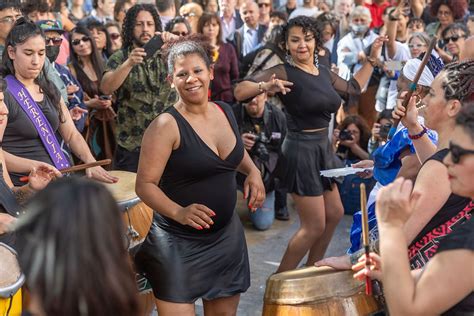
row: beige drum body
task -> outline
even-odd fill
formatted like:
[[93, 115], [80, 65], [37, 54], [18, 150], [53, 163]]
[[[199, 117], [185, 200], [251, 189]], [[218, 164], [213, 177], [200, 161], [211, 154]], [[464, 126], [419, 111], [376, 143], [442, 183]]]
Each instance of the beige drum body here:
[[264, 299], [263, 316], [279, 316], [340, 315], [370, 315], [382, 309], [373, 296], [366, 296], [364, 283], [353, 279], [353, 272], [349, 270], [345, 271], [338, 271], [328, 267], [310, 267], [277, 274], [273, 275], [268, 279]]
[[4, 243], [0, 243], [0, 316], [7, 315], [20, 315], [22, 310], [22, 297], [21, 288], [25, 280], [25, 276], [21, 272], [17, 257], [17, 252]]
[[122, 217], [127, 229], [126, 234], [129, 241], [129, 249], [143, 242], [147, 235], [152, 223], [153, 217], [153, 210], [143, 203], [137, 196], [135, 192], [136, 174], [131, 172], [123, 171], [110, 171], [111, 174], [119, 178], [119, 182], [112, 184], [105, 184], [116, 200], [120, 209], [123, 213]]

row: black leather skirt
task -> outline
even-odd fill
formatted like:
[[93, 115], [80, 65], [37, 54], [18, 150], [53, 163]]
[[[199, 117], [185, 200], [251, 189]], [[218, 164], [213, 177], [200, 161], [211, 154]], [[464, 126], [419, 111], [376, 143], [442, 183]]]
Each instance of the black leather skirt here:
[[155, 297], [161, 300], [178, 303], [193, 303], [198, 299], [211, 300], [219, 298], [232, 296], [246, 291], [250, 285], [250, 272], [246, 241], [242, 225], [236, 212], [227, 225], [215, 232], [207, 234], [193, 234], [183, 231], [178, 232], [164, 225], [160, 215], [155, 213], [153, 224], [146, 239], [135, 256], [135, 266], [151, 283]]

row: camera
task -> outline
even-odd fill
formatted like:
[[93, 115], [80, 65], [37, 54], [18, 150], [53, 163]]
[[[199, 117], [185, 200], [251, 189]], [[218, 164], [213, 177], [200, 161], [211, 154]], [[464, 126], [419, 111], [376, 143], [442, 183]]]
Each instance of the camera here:
[[270, 143], [270, 141], [263, 131], [261, 132], [256, 135], [255, 140], [254, 138], [255, 143], [252, 149], [252, 151], [257, 157], [263, 161], [268, 161], [270, 157], [269, 153], [267, 149], [266, 145]]
[[101, 100], [111, 100], [111, 97], [108, 95], [100, 95], [99, 98]]
[[389, 123], [384, 125], [383, 125], [380, 127], [379, 136], [381, 139], [387, 139], [388, 135], [392, 125]]
[[348, 130], [342, 130], [339, 134], [339, 140], [343, 141], [348, 140], [352, 140], [353, 138], [352, 133]]

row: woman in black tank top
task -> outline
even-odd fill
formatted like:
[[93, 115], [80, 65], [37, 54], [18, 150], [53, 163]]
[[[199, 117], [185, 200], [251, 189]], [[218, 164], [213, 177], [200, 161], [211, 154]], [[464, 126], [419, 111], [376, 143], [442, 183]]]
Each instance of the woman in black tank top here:
[[155, 210], [154, 219], [150, 232], [135, 258], [136, 265], [145, 275], [152, 285], [160, 315], [194, 315], [194, 301], [203, 298], [205, 312], [235, 314], [241, 293], [246, 291], [250, 284], [249, 265], [245, 238], [240, 220], [234, 212], [236, 200], [236, 170], [248, 175], [245, 184], [245, 196], [250, 195], [249, 203], [253, 209], [261, 206], [265, 198], [265, 191], [259, 172], [244, 149], [231, 108], [226, 104], [208, 102], [208, 90], [212, 74], [210, 70], [210, 57], [200, 43], [184, 38], [169, 48], [168, 67], [173, 80], [172, 86], [179, 92], [180, 100], [152, 122], [144, 134], [137, 177], [136, 192], [143, 201]]

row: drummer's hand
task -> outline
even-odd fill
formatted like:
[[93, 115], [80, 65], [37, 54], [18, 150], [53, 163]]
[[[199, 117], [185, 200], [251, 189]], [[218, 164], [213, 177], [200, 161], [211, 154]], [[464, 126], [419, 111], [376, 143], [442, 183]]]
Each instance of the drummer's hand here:
[[[351, 167], [356, 168], [373, 168], [374, 166], [374, 161], [372, 160], [363, 160], [361, 161], [360, 161], [351, 165]], [[373, 177], [373, 170], [364, 170], [364, 171], [356, 173], [358, 176], [365, 179]]]
[[86, 175], [88, 178], [92, 178], [101, 182], [108, 183], [114, 183], [118, 182], [119, 178], [112, 175], [106, 171], [106, 170], [99, 166], [88, 168], [86, 170]]
[[49, 183], [49, 182], [57, 177], [61, 177], [62, 175], [57, 169], [52, 166], [48, 164], [44, 164], [33, 168], [28, 177], [28, 184], [31, 189], [37, 191], [44, 189]]
[[8, 214], [4, 213], [0, 213], [0, 235], [4, 234], [10, 231], [11, 231], [11, 227], [12, 225], [16, 220], [17, 219]]
[[204, 205], [200, 204], [194, 203], [180, 210], [177, 215], [174, 219], [178, 222], [183, 225], [188, 225], [198, 230], [202, 230], [204, 228], [209, 229], [211, 225], [215, 224], [211, 218], [216, 215], [213, 211]]
[[369, 261], [370, 261], [368, 270], [366, 267], [366, 259], [365, 254], [360, 257], [357, 264], [353, 265], [351, 269], [356, 273], [352, 276], [356, 279], [363, 281], [367, 275], [372, 279], [379, 280], [377, 281], [382, 281], [382, 275], [381, 258], [378, 254], [371, 252], [369, 255]]
[[408, 92], [404, 91], [406, 92], [402, 92], [396, 101], [396, 106], [392, 112], [392, 116], [394, 119], [401, 120], [402, 124], [409, 129], [415, 128], [419, 125], [418, 120], [418, 111], [416, 105], [416, 96], [412, 96], [409, 101], [406, 109], [402, 104], [405, 97]]
[[248, 200], [248, 206], [251, 211], [255, 211], [262, 206], [266, 198], [265, 189], [261, 176], [259, 169], [254, 168], [246, 178], [243, 189], [244, 189], [244, 199]]
[[328, 266], [338, 270], [347, 270], [351, 268], [351, 264], [349, 255], [343, 255], [345, 256], [335, 257], [328, 257], [316, 262], [314, 265], [317, 267]]

